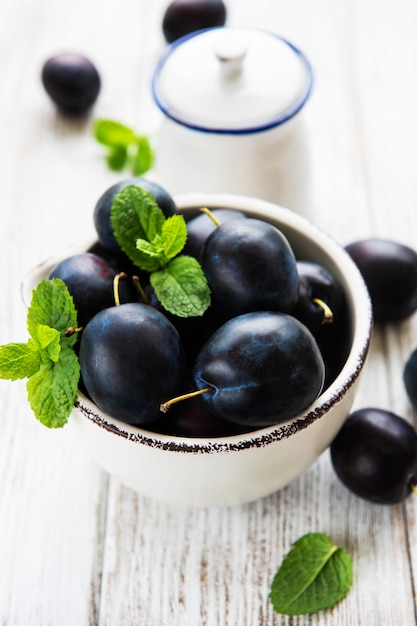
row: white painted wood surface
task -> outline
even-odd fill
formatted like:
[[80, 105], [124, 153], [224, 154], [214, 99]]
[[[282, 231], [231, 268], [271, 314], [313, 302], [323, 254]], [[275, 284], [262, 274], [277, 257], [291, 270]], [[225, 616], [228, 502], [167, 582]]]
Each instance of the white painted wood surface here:
[[[51, 432], [37, 424], [26, 403], [24, 383], [1, 382], [0, 472], [0, 623], [5, 626], [257, 626], [261, 625], [404, 626], [416, 625], [417, 547], [417, 501], [413, 497], [394, 507], [377, 507], [351, 496], [334, 476], [327, 452], [305, 475], [284, 490], [253, 504], [229, 509], [198, 510], [167, 506], [136, 495], [104, 474], [83, 452], [67, 443], [62, 432]], [[26, 339], [25, 314], [20, 298], [20, 281], [28, 269], [86, 232], [91, 225], [92, 209], [98, 196], [119, 177], [104, 167], [101, 150], [91, 138], [91, 121], [68, 121], [57, 116], [40, 83], [40, 68], [47, 56], [66, 49], [83, 52], [94, 60], [102, 73], [103, 90], [92, 115], [114, 117], [148, 133], [157, 131], [159, 120], [149, 94], [149, 77], [164, 46], [160, 26], [166, 1], [160, 0], [73, 0], [70, 4], [47, 0], [2, 0], [0, 7], [0, 286], [0, 343]], [[306, 112], [312, 148], [314, 221], [342, 243], [375, 234], [417, 246], [417, 4], [412, 0], [339, 0], [292, 0], [228, 0], [229, 24], [270, 28], [297, 44], [309, 57], [315, 70], [315, 88]], [[331, 611], [292, 619], [274, 615], [268, 599], [269, 586], [280, 561], [298, 536], [310, 531], [327, 532], [353, 556], [355, 583], [347, 598]], [[396, 327], [377, 329], [357, 404], [387, 407], [416, 422], [402, 386], [402, 369], [409, 352], [417, 343], [417, 321], [414, 317]]]

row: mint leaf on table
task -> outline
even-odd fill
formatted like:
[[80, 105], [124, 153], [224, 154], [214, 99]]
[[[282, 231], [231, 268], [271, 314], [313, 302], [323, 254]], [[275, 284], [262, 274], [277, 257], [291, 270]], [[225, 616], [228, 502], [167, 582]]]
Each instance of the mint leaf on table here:
[[159, 301], [166, 310], [180, 317], [201, 316], [210, 304], [210, 292], [206, 278], [200, 265], [195, 258], [181, 254], [187, 239], [187, 229], [184, 217], [178, 214], [166, 217], [157, 204], [155, 198], [147, 191], [135, 185], [129, 185], [116, 194], [111, 207], [111, 222], [115, 236], [121, 248], [139, 269], [149, 272], [151, 284]]
[[93, 130], [93, 136], [99, 143], [107, 148], [106, 157], [106, 163], [111, 170], [120, 171], [128, 167], [134, 176], [141, 176], [153, 167], [154, 159], [154, 152], [148, 137], [144, 135], [138, 134], [131, 128], [117, 121], [109, 119], [98, 119], [94, 121]]
[[96, 140], [104, 146], [114, 147], [118, 147], [122, 146], [126, 148], [135, 141], [135, 133], [131, 128], [117, 121], [109, 119], [99, 119], [94, 122], [93, 129], [93, 133]]
[[72, 297], [63, 281], [59, 279], [45, 279], [34, 289], [31, 302], [27, 314], [27, 325], [30, 337], [26, 343], [12, 343], [0, 346], [0, 378], [14, 380], [27, 378], [27, 389], [29, 403], [37, 419], [43, 424], [51, 428], [62, 427], [67, 421], [76, 400], [80, 372], [79, 359], [72, 348], [77, 340], [77, 314]]
[[346, 596], [352, 584], [353, 576], [351, 558], [345, 550], [334, 545], [330, 537], [322, 533], [310, 533], [305, 535], [293, 544], [292, 548], [283, 561], [273, 580], [270, 593], [270, 597], [274, 610], [278, 613], [286, 615], [296, 615], [308, 613], [314, 613], [320, 610], [330, 608]]
[[132, 173], [136, 176], [141, 176], [153, 167], [154, 161], [154, 153], [149, 139], [146, 135], [136, 136], [134, 153], [132, 157]]
[[128, 150], [123, 146], [117, 146], [113, 147], [109, 147], [107, 151], [106, 157], [106, 161], [109, 168], [114, 171], [122, 171], [126, 166], [128, 159]]

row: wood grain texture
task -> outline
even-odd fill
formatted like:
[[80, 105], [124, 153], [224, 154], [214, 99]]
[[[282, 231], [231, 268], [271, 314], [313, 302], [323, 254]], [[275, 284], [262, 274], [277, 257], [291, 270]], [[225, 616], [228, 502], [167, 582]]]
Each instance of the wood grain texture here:
[[[61, 433], [47, 430], [35, 422], [25, 400], [25, 384], [0, 381], [1, 413], [0, 462], [0, 623], [4, 626], [318, 626], [410, 626], [416, 623], [417, 559], [417, 499], [392, 507], [374, 506], [351, 495], [335, 478], [327, 451], [305, 475], [280, 492], [249, 505], [223, 509], [194, 509], [170, 506], [137, 495], [103, 473], [84, 453], [67, 442]], [[0, 343], [25, 340], [25, 314], [20, 295], [20, 280], [33, 265], [66, 246], [90, 229], [94, 204], [104, 190], [121, 177], [105, 169], [101, 149], [91, 140], [91, 116], [82, 121], [61, 119], [47, 98], [40, 83], [40, 67], [47, 56], [68, 48], [90, 55], [102, 72], [104, 86], [92, 116], [114, 117], [156, 138], [160, 119], [150, 97], [149, 82], [155, 64], [165, 45], [159, 28], [167, 0], [74, 1], [68, 6], [48, 0], [3, 0], [0, 6], [0, 169], [1, 191], [0, 246]], [[312, 158], [314, 221], [342, 244], [371, 235], [390, 237], [415, 246], [417, 241], [417, 42], [417, 6], [412, 0], [348, 1], [228, 0], [229, 24], [263, 27], [285, 36], [306, 52], [314, 67], [315, 87], [306, 111]], [[284, 555], [299, 536], [310, 531], [327, 532], [353, 556], [354, 584], [346, 599], [329, 612], [290, 618], [274, 615], [268, 597], [271, 580]], [[370, 356], [355, 406], [386, 406], [417, 424], [403, 387], [402, 370], [409, 353], [417, 344], [417, 320], [413, 317], [397, 326], [375, 329]]]

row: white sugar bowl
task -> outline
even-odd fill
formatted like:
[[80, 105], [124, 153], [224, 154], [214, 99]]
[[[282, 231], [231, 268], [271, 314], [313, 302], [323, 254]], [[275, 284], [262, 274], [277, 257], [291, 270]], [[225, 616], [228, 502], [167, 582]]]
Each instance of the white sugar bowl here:
[[180, 39], [169, 46], [154, 72], [152, 87], [155, 101], [163, 115], [156, 155], [155, 174], [157, 181], [172, 194], [196, 192], [226, 192], [255, 197], [276, 203], [308, 216], [310, 203], [310, 176], [308, 140], [303, 112], [311, 92], [313, 81], [311, 66], [303, 53], [293, 45], [275, 34], [254, 28], [220, 27], [197, 32]]

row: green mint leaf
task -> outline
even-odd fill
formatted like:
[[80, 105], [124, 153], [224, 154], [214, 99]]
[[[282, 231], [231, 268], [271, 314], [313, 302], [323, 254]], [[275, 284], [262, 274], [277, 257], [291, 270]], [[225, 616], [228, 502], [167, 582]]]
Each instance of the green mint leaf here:
[[31, 336], [26, 344], [18, 343], [0, 346], [0, 378], [14, 380], [27, 378], [27, 389], [29, 403], [37, 419], [47, 426], [53, 428], [62, 426], [66, 423], [74, 405], [77, 394], [80, 375], [79, 360], [72, 347], [77, 339], [77, 333], [67, 333], [68, 329], [77, 329], [77, 315], [72, 298], [64, 282], [59, 279], [44, 279], [33, 291], [31, 303], [27, 315], [27, 326]]
[[57, 330], [48, 326], [40, 324], [35, 328], [36, 335], [35, 339], [37, 340], [39, 345], [41, 349], [48, 358], [55, 362], [59, 361], [60, 350], [61, 352], [60, 336], [60, 332]]
[[149, 256], [137, 248], [136, 241], [140, 239], [150, 242], [161, 233], [165, 219], [164, 214], [158, 206], [153, 195], [141, 188], [130, 184], [115, 195], [111, 210], [111, 222], [115, 236], [120, 246], [134, 264], [145, 271], [152, 272], [159, 269], [159, 263], [157, 259]]
[[117, 121], [109, 119], [96, 119], [93, 125], [93, 136], [99, 143], [109, 148], [106, 154], [106, 161], [109, 168], [114, 171], [120, 171], [130, 166], [131, 171], [134, 176], [140, 176], [152, 168], [154, 163], [154, 151], [148, 137], [143, 135], [137, 135], [133, 129]]
[[158, 205], [154, 196], [149, 192], [142, 188], [134, 185], [131, 190], [137, 209], [137, 214], [144, 233], [144, 238], [151, 242], [156, 236], [161, 234], [165, 220], [165, 215]]
[[77, 315], [73, 300], [64, 282], [60, 279], [43, 279], [33, 292], [31, 303], [28, 310], [27, 319], [28, 330], [31, 336], [36, 339], [39, 326], [47, 326], [59, 332], [63, 344], [70, 345], [74, 345], [77, 339], [76, 334], [69, 337], [64, 336], [69, 327], [77, 328]]
[[187, 229], [185, 220], [182, 215], [172, 215], [166, 219], [163, 225], [161, 236], [164, 246], [164, 252], [166, 260], [170, 260], [180, 253], [184, 247], [187, 239]]
[[126, 165], [128, 158], [128, 151], [126, 147], [122, 146], [113, 146], [108, 149], [106, 156], [106, 161], [109, 168], [114, 171], [120, 171], [124, 169]]
[[187, 237], [186, 223], [183, 216], [176, 215], [166, 218], [152, 194], [140, 187], [130, 185], [121, 190], [113, 200], [110, 218], [115, 236], [120, 246], [136, 266], [150, 273], [150, 281], [157, 298], [166, 310], [181, 317], [201, 316], [210, 304], [210, 290], [205, 276], [199, 263], [195, 258], [187, 256], [177, 256], [184, 247]]
[[22, 343], [11, 343], [6, 345], [0, 346], [0, 379], [16, 380], [28, 378], [37, 372], [41, 365], [41, 361], [39, 351], [28, 344]]
[[136, 136], [135, 146], [136, 150], [132, 162], [132, 173], [136, 176], [140, 176], [147, 172], [147, 171], [151, 169], [154, 163], [154, 152], [152, 148], [148, 137], [144, 136]]
[[61, 350], [60, 359], [55, 363], [50, 360], [42, 365], [39, 370], [30, 377], [27, 382], [28, 399], [33, 412], [38, 420], [44, 425], [50, 428], [59, 428], [66, 424], [75, 402], [77, 394], [80, 371], [78, 358], [72, 349], [64, 345]]
[[111, 147], [121, 147], [128, 148], [135, 140], [135, 134], [133, 130], [127, 126], [119, 122], [109, 119], [98, 119], [94, 121], [93, 130], [93, 134], [96, 140], [103, 145]]
[[138, 239], [136, 243], [137, 249], [142, 252], [147, 256], [152, 257], [163, 263], [164, 255], [164, 249], [162, 244], [161, 246], [161, 240], [160, 236], [156, 236], [151, 244], [150, 242], [143, 239]]
[[158, 260], [161, 268], [165, 267], [170, 260], [180, 253], [186, 243], [187, 235], [186, 223], [183, 216], [179, 215], [174, 215], [165, 219], [162, 227], [161, 234], [156, 234], [151, 242], [139, 238], [136, 243], [137, 249], [145, 254]]
[[210, 292], [206, 278], [199, 263], [195, 258], [185, 255], [181, 255], [172, 260], [165, 268], [151, 274], [150, 279], [151, 284], [159, 301], [166, 310], [180, 317], [193, 317], [202, 315], [210, 304]]
[[293, 544], [292, 548], [283, 561], [272, 582], [270, 594], [270, 598], [275, 612], [286, 615], [296, 615], [308, 613], [314, 613], [320, 610], [330, 608], [346, 596], [351, 586], [353, 578], [351, 558], [345, 550], [334, 545], [330, 537], [322, 533], [310, 533], [305, 535]]

